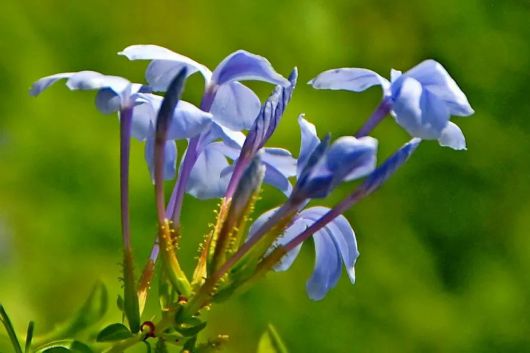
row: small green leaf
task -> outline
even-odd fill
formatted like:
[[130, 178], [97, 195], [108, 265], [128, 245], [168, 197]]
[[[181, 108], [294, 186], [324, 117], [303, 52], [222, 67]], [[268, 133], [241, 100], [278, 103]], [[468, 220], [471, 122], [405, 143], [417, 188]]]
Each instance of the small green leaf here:
[[22, 350], [19, 341], [12, 324], [10, 319], [3, 307], [4, 306], [0, 305], [0, 321], [4, 326], [7, 333], [11, 341], [11, 343], [16, 353], [22, 353]]
[[35, 353], [93, 353], [93, 351], [85, 344], [79, 341], [71, 339], [67, 339], [65, 340], [60, 340], [51, 342], [41, 346], [36, 349]]
[[32, 321], [30, 321], [28, 325], [26, 337], [25, 348], [24, 352], [26, 353], [30, 353], [31, 343], [33, 337], [34, 327], [34, 322]]
[[79, 332], [95, 324], [102, 319], [107, 309], [108, 297], [106, 288], [103, 283], [97, 282], [83, 305], [77, 313], [69, 320], [57, 326], [54, 330], [39, 338], [35, 345], [39, 346], [46, 342], [57, 340], [64, 337], [70, 337], [74, 336]]
[[187, 321], [176, 326], [176, 331], [186, 337], [190, 337], [195, 336], [202, 330], [206, 327], [207, 323], [202, 321], [197, 318], [193, 317], [188, 320]]
[[257, 353], [288, 353], [287, 349], [285, 345], [276, 330], [273, 325], [269, 324], [266, 332], [264, 332], [259, 341]]
[[122, 296], [120, 295], [118, 295], [116, 303], [119, 310], [123, 312], [124, 310], [124, 300]]
[[159, 338], [156, 344], [155, 349], [155, 353], [168, 353], [168, 350], [164, 339], [161, 339]]
[[116, 323], [108, 326], [103, 329], [97, 336], [96, 341], [100, 342], [104, 342], [122, 340], [131, 337], [132, 333], [130, 331], [127, 327], [120, 323]]

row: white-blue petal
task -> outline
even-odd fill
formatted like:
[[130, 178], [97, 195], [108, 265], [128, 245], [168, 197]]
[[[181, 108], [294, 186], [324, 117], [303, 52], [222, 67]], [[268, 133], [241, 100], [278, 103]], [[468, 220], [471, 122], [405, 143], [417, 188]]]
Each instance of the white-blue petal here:
[[212, 115], [209, 113], [201, 110], [194, 105], [186, 101], [180, 100], [176, 107], [171, 121], [168, 133], [168, 137], [172, 139], [181, 139], [194, 137], [209, 127], [212, 120]]
[[392, 113], [398, 123], [402, 127], [413, 136], [418, 137], [423, 137], [421, 136], [422, 113], [420, 103], [423, 90], [421, 84], [416, 80], [412, 78], [400, 78], [392, 84], [393, 98]]
[[320, 74], [309, 82], [314, 88], [319, 89], [344, 90], [359, 92], [363, 91], [375, 85], [379, 85], [383, 88], [383, 92], [386, 94], [390, 85], [388, 81], [373, 71], [361, 68], [340, 68], [325, 71]]
[[239, 50], [227, 56], [217, 67], [212, 74], [212, 81], [218, 85], [222, 85], [232, 81], [254, 80], [263, 81], [275, 84], [286, 86], [290, 84], [289, 81], [276, 72], [269, 61], [265, 58], [261, 56], [253, 54], [243, 50]]
[[468, 116], [474, 113], [464, 93], [442, 65], [434, 60], [425, 60], [405, 73], [407, 76], [412, 77], [419, 81], [425, 88], [447, 104], [452, 115], [463, 116]]
[[71, 77], [71, 76], [76, 73], [68, 72], [70, 73], [61, 73], [48, 76], [44, 77], [33, 83], [31, 89], [30, 88], [30, 93], [32, 96], [36, 96], [53, 84], [59, 80], [64, 79]]
[[121, 95], [131, 86], [130, 82], [122, 77], [106, 75], [93, 71], [80, 71], [70, 76], [66, 84], [71, 90], [98, 90], [104, 88], [108, 88]]
[[441, 136], [438, 140], [441, 146], [448, 147], [457, 150], [466, 150], [466, 143], [465, 138], [460, 128], [456, 124], [449, 122], [446, 127], [442, 132]]
[[202, 199], [218, 198], [224, 195], [231, 175], [227, 173], [223, 174], [223, 172], [229, 165], [225, 155], [218, 150], [214, 144], [209, 144], [199, 156], [190, 174], [187, 186], [187, 192], [197, 198]]
[[[211, 77], [211, 71], [205, 66], [187, 57], [160, 46], [154, 45], [133, 45], [126, 48], [117, 54], [126, 56], [130, 60], [152, 60], [169, 62], [166, 64], [162, 64], [157, 68], [162, 70], [161, 74], [158, 78], [162, 78], [163, 71], [167, 73], [167, 69], [172, 65], [168, 63], [173, 63], [178, 69], [168, 78], [169, 82], [173, 79], [175, 75], [181, 68], [186, 67], [189, 75], [190, 75], [198, 71], [202, 74], [207, 82], [209, 82]], [[156, 68], [151, 68], [153, 77], [157, 76], [155, 71], [157, 71]], [[167, 83], [163, 88], [164, 91], [167, 87]], [[157, 89], [161, 89], [159, 85]], [[150, 82], [148, 76], [148, 82]]]
[[218, 88], [215, 98], [210, 111], [213, 115], [214, 120], [218, 123], [232, 130], [238, 131], [247, 130], [251, 127], [259, 113], [261, 104], [259, 99], [253, 91], [239, 82], [234, 81], [223, 85]]

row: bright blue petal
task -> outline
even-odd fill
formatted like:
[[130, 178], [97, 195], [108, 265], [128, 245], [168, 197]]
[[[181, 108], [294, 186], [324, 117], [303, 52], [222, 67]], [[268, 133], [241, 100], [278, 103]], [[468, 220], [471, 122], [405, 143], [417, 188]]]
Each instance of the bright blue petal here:
[[[173, 179], [176, 173], [176, 165], [177, 153], [176, 144], [174, 140], [168, 140], [165, 145], [164, 160], [164, 179], [168, 180]], [[148, 165], [149, 171], [152, 179], [154, 182], [154, 160], [155, 138], [148, 138], [146, 142], [145, 149], [145, 159]]]
[[341, 261], [339, 257], [339, 252], [329, 232], [325, 228], [313, 234], [313, 238], [315, 246], [316, 257], [314, 270], [306, 285], [308, 296], [313, 300], [322, 300], [329, 290], [336, 286], [341, 274]]
[[436, 139], [440, 137], [443, 130], [448, 124], [450, 117], [450, 113], [447, 105], [436, 96], [429, 91], [424, 90], [421, 99], [420, 104], [422, 112], [421, 121], [421, 131], [418, 135], [414, 135], [414, 137], [418, 137], [426, 139]]
[[[327, 233], [333, 240], [336, 247], [339, 251], [351, 282], [355, 283], [355, 273], [354, 266], [359, 254], [355, 234], [347, 219], [341, 215], [329, 223], [323, 228], [329, 232]], [[329, 211], [329, 208], [317, 206], [303, 211], [300, 215], [309, 221], [309, 225], [317, 221]]]
[[456, 124], [449, 122], [445, 129], [442, 132], [441, 136], [438, 140], [441, 146], [449, 147], [456, 150], [466, 150], [466, 143], [465, 138], [460, 128]]
[[187, 192], [197, 198], [201, 199], [218, 198], [223, 196], [226, 190], [231, 175], [223, 172], [229, 165], [225, 156], [217, 147], [216, 143], [212, 143], [205, 148], [196, 161], [190, 175], [187, 186]]
[[351, 180], [362, 177], [370, 173], [375, 169], [377, 146], [377, 140], [371, 137], [363, 137], [358, 139], [350, 136], [346, 136], [338, 139], [331, 145], [326, 156], [326, 166], [334, 176], [335, 184], [345, 181]]
[[318, 89], [347, 90], [355, 92], [361, 92], [373, 86], [378, 85], [382, 86], [384, 92], [386, 93], [390, 84], [387, 80], [371, 70], [359, 68], [342, 68], [338, 69], [334, 69], [323, 72], [309, 82], [314, 88]]
[[236, 131], [247, 130], [251, 127], [259, 113], [261, 104], [259, 99], [254, 92], [239, 82], [229, 82], [231, 83], [220, 86], [217, 91], [214, 101], [210, 110], [216, 122], [228, 128]]
[[227, 56], [217, 67], [212, 74], [212, 81], [218, 85], [222, 85], [232, 81], [255, 80], [262, 81], [287, 86], [290, 82], [277, 73], [273, 68], [270, 62], [266, 58], [248, 52], [243, 50], [239, 50]]
[[441, 64], [433, 60], [426, 60], [406, 72], [406, 75], [414, 78], [421, 83], [424, 88], [429, 91], [447, 104], [451, 115], [464, 116], [468, 116], [474, 113], [463, 91], [459, 88], [457, 84]]
[[301, 131], [301, 143], [297, 166], [298, 174], [300, 174], [312, 153], [319, 144], [320, 140], [317, 135], [315, 126], [306, 120], [303, 115], [299, 115], [298, 121]]
[[[280, 239], [279, 238], [275, 245], [285, 245], [287, 244], [308, 227], [306, 219], [301, 218], [297, 218], [292, 225], [288, 227], [282, 235]], [[280, 272], [288, 270], [291, 266], [299, 254], [302, 246], [302, 244], [300, 244], [294, 248], [282, 257], [279, 263], [274, 266], [274, 271]]]

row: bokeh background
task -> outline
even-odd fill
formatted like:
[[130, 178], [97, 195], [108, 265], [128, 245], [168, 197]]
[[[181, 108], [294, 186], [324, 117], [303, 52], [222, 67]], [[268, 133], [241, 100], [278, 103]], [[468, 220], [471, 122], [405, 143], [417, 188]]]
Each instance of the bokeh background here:
[[[406, 70], [427, 57], [441, 61], [465, 91], [476, 113], [473, 117], [455, 119], [467, 136], [468, 152], [457, 152], [425, 142], [407, 165], [377, 193], [346, 213], [357, 233], [361, 256], [356, 267], [358, 282], [352, 287], [345, 276], [322, 302], [312, 302], [305, 296], [305, 282], [313, 269], [313, 246], [308, 243], [291, 271], [271, 275], [258, 286], [210, 313], [209, 334], [228, 333], [232, 338], [226, 352], [253, 352], [261, 332], [273, 322], [293, 352], [530, 352], [530, 133], [528, 84], [530, 80], [530, 2], [517, 0], [305, 1], [204, 1], [6, 0], [0, 12], [0, 268], [0, 297], [21, 332], [30, 318], [36, 320], [38, 333], [52, 327], [77, 309], [98, 278], [108, 284], [112, 303], [119, 292], [120, 250], [118, 176], [118, 124], [115, 116], [101, 116], [93, 105], [93, 92], [69, 92], [60, 82], [37, 99], [28, 96], [28, 87], [39, 77], [58, 72], [90, 69], [142, 81], [146, 62], [129, 62], [115, 53], [131, 44], [158, 43], [213, 67], [225, 56], [239, 47], [268, 57], [278, 71], [286, 75], [295, 64], [300, 70], [300, 85], [271, 145], [299, 150], [296, 116], [303, 111], [322, 133], [331, 132], [335, 137], [353, 133], [378, 103], [380, 91], [375, 88], [361, 94], [314, 90], [303, 84], [318, 73], [329, 68], [353, 66], [370, 68], [387, 76], [390, 68]], [[139, 268], [146, 257], [155, 231], [153, 194], [140, 143], [134, 141], [132, 168], [132, 221], [135, 252]], [[183, 256], [194, 257], [196, 243], [208, 229], [217, 201], [201, 203], [189, 198], [185, 203]], [[383, 159], [408, 138], [390, 118], [376, 130]], [[273, 190], [266, 189], [258, 211], [274, 207], [283, 197]], [[198, 76], [190, 80], [185, 98], [198, 102], [202, 82]], [[264, 98], [271, 86], [257, 84], [253, 86]], [[333, 204], [349, 187], [337, 191], [325, 204]], [[111, 302], [108, 323], [119, 315]]]

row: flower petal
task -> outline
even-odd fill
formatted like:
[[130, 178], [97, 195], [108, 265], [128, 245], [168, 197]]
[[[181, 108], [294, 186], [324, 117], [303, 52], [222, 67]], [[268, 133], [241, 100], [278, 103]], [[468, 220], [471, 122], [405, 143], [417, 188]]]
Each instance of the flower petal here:
[[69, 78], [76, 73], [70, 72], [68, 73], [61, 73], [48, 76], [44, 77], [40, 79], [34, 83], [33, 84], [30, 90], [30, 94], [33, 96], [36, 96], [53, 84], [59, 80], [67, 78]]
[[114, 113], [120, 110], [121, 106], [121, 97], [115, 92], [109, 88], [102, 88], [97, 92], [95, 100], [97, 109], [104, 114], [109, 114]]
[[317, 135], [315, 125], [307, 121], [304, 117], [304, 115], [300, 115], [298, 118], [298, 122], [300, 126], [301, 134], [301, 143], [297, 166], [298, 174], [300, 174], [312, 153], [319, 144], [320, 140]]
[[442, 65], [434, 60], [425, 60], [408, 71], [407, 70], [406, 75], [414, 78], [420, 82], [424, 88], [428, 90], [446, 103], [449, 107], [450, 112], [452, 115], [463, 116], [468, 116], [474, 113], [464, 93]]
[[315, 247], [316, 257], [314, 270], [306, 285], [308, 296], [313, 300], [322, 300], [329, 290], [336, 286], [341, 274], [341, 261], [339, 257], [339, 251], [336, 246], [328, 231], [324, 228], [314, 234], [313, 236]]
[[74, 90], [98, 90], [104, 88], [108, 88], [120, 95], [131, 85], [129, 81], [121, 77], [106, 75], [93, 71], [81, 71], [71, 75], [66, 84], [69, 89]]
[[[174, 140], [168, 140], [165, 145], [164, 160], [165, 158], [164, 167], [164, 179], [168, 180], [173, 179], [176, 173], [176, 167], [177, 151], [176, 144]], [[148, 165], [149, 170], [152, 180], [154, 180], [154, 154], [155, 144], [154, 133], [152, 138], [148, 138], [146, 142], [145, 149], [145, 159]]]
[[465, 138], [460, 128], [456, 124], [449, 122], [445, 129], [442, 132], [441, 136], [438, 140], [441, 146], [448, 147], [457, 150], [466, 150], [466, 143]]
[[377, 146], [377, 140], [368, 136], [357, 139], [356, 137], [346, 136], [338, 139], [331, 145], [326, 156], [326, 166], [334, 174], [334, 185], [343, 181], [347, 181], [362, 177], [370, 173], [375, 169]]
[[[166, 90], [171, 79], [177, 72], [185, 66], [187, 69], [188, 76], [198, 71], [202, 74], [206, 81], [210, 81], [211, 75], [211, 71], [205, 66], [187, 57], [160, 46], [154, 45], [133, 45], [126, 48], [117, 54], [126, 56], [130, 60], [153, 60], [153, 62], [158, 62], [161, 64], [154, 64], [146, 73], [148, 82], [153, 85], [155, 90]], [[168, 73], [171, 68], [173, 75], [169, 74], [169, 79], [163, 75]], [[164, 79], [166, 84], [161, 84]], [[150, 79], [154, 81], [152, 83]]]
[[187, 192], [195, 197], [199, 199], [205, 199], [222, 197], [226, 190], [231, 175], [228, 173], [223, 174], [223, 172], [229, 165], [225, 155], [217, 149], [215, 143], [209, 144], [199, 156], [190, 174], [187, 186]]
[[254, 92], [242, 84], [234, 81], [219, 87], [210, 111], [213, 115], [214, 120], [218, 123], [228, 128], [236, 131], [247, 130], [251, 127], [259, 113], [261, 104], [259, 99]]
[[177, 139], [192, 138], [208, 128], [212, 120], [212, 115], [201, 110], [191, 103], [181, 100], [179, 100], [173, 115], [168, 133], [168, 138]]
[[392, 113], [395, 117], [398, 124], [402, 126], [411, 136], [421, 137], [422, 112], [420, 104], [422, 93], [422, 86], [418, 81], [412, 78], [404, 78], [402, 79], [398, 79], [392, 86], [394, 101], [392, 107]]
[[296, 174], [296, 159], [292, 157], [291, 153], [288, 150], [279, 148], [264, 148], [264, 152], [261, 157], [263, 162], [264, 163], [272, 165], [284, 175], [288, 177], [295, 176]]
[[[339, 251], [351, 282], [355, 283], [355, 272], [354, 267], [356, 260], [359, 255], [355, 234], [347, 219], [341, 215], [329, 223], [324, 227], [335, 243], [336, 246]], [[309, 225], [317, 221], [331, 209], [324, 207], [318, 206], [304, 210], [300, 215], [306, 219], [310, 220]]]
[[274, 84], [279, 84], [284, 86], [289, 85], [289, 81], [276, 72], [269, 61], [265, 58], [261, 56], [253, 54], [243, 50], [239, 50], [227, 56], [217, 67], [212, 74], [212, 81], [218, 85], [222, 85], [232, 81], [255, 80], [268, 82]]
[[361, 68], [340, 68], [325, 71], [320, 74], [309, 82], [314, 88], [319, 89], [344, 90], [359, 92], [363, 91], [373, 86], [378, 85], [382, 86], [385, 95], [390, 85], [388, 81], [373, 71]]

